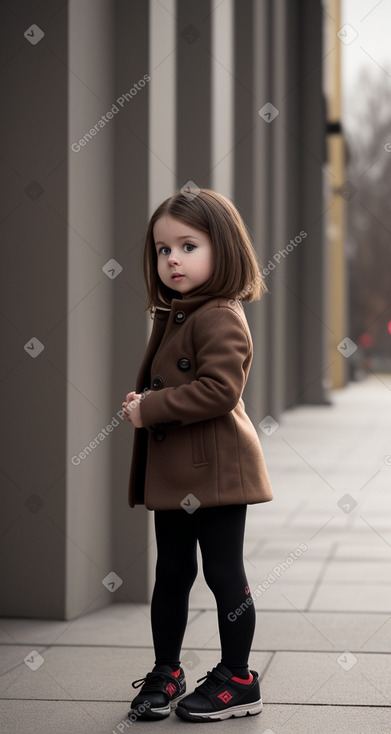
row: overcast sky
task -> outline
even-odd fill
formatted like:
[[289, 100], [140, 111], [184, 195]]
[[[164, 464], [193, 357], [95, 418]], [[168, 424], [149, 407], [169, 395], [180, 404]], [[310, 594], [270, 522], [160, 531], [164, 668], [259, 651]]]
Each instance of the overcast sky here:
[[[391, 78], [391, 0], [350, 0], [342, 0], [341, 7], [341, 27], [348, 23], [358, 35], [348, 45], [342, 44], [342, 74], [343, 88], [346, 92], [354, 86], [360, 70], [365, 66], [377, 73], [383, 73], [380, 67], [386, 70]], [[354, 33], [350, 31], [353, 38]]]

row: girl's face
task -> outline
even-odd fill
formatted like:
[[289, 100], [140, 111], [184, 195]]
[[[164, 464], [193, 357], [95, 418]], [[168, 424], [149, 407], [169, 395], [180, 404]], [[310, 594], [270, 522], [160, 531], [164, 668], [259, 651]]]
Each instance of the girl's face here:
[[163, 283], [170, 288], [179, 291], [183, 296], [209, 279], [213, 271], [213, 247], [209, 235], [169, 215], [164, 215], [157, 220], [153, 228], [153, 233], [157, 255], [157, 267], [159, 276]]

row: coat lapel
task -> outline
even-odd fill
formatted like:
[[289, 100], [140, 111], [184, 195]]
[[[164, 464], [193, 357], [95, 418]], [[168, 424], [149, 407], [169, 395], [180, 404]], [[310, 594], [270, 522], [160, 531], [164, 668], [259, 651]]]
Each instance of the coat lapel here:
[[170, 312], [158, 309], [155, 313], [153, 326], [149, 342], [138, 372], [135, 391], [140, 394], [145, 387], [150, 387], [150, 369], [153, 358], [162, 340]]
[[152, 362], [158, 351], [170, 336], [172, 322], [177, 311], [183, 311], [188, 316], [192, 313], [204, 303], [212, 299], [211, 295], [206, 294], [188, 298], [172, 299], [171, 304], [171, 308], [168, 310], [157, 308], [155, 312], [154, 323], [150, 339], [145, 354], [138, 372], [135, 391], [140, 394], [144, 388], [150, 387], [150, 370]]

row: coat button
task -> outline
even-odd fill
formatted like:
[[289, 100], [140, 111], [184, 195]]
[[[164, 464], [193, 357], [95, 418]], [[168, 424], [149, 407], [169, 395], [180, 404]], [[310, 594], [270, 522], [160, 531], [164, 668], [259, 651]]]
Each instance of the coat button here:
[[181, 310], [180, 310], [175, 313], [174, 320], [177, 323], [182, 323], [185, 319], [185, 313]]
[[166, 436], [165, 431], [155, 431], [153, 434], [154, 438], [156, 441], [160, 441], [164, 440]]
[[156, 389], [160, 389], [162, 388], [164, 383], [162, 378], [159, 376], [158, 376], [153, 380], [152, 385], [152, 387]]
[[178, 368], [182, 370], [186, 370], [190, 369], [191, 365], [190, 361], [186, 358], [180, 358], [177, 363]]

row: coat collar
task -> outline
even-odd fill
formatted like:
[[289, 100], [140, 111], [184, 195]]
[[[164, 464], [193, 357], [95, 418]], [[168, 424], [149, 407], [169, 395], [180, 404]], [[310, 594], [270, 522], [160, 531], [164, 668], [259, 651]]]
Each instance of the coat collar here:
[[156, 308], [155, 317], [165, 319], [172, 312], [183, 311], [187, 317], [189, 315], [206, 302], [210, 300], [219, 300], [218, 298], [209, 294], [201, 294], [199, 295], [187, 298], [174, 298], [172, 299], [170, 308], [164, 308], [158, 307]]

